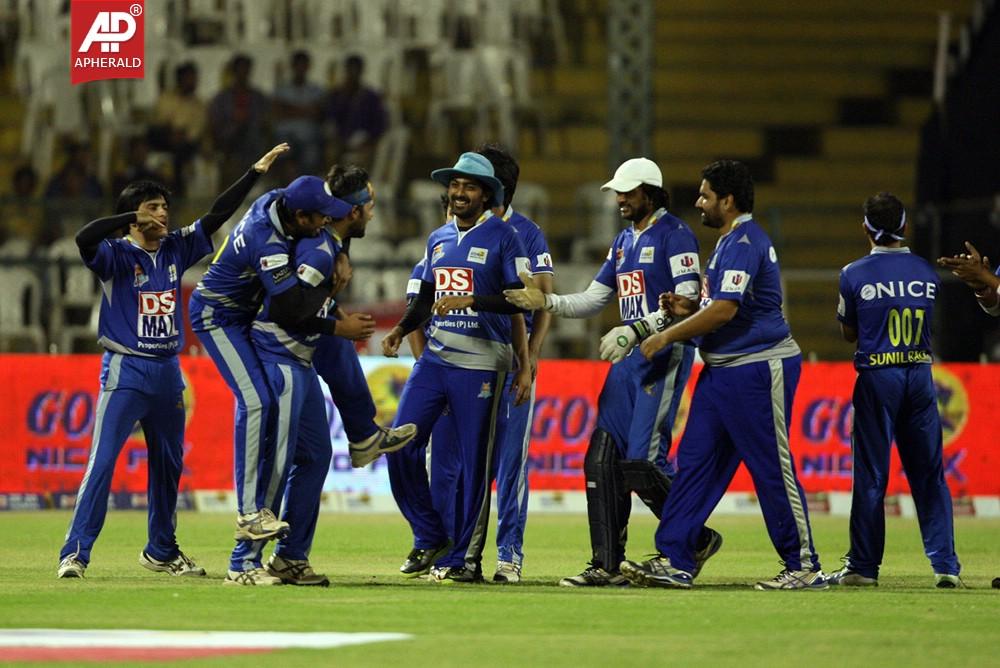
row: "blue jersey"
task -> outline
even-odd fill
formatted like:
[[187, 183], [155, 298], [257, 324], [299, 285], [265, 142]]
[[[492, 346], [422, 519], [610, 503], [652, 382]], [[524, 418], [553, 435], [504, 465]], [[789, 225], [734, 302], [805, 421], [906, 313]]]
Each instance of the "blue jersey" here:
[[614, 240], [607, 257], [594, 279], [617, 292], [622, 323], [630, 324], [659, 309], [659, 294], [669, 291], [694, 298], [697, 294], [700, 267], [698, 255], [698, 243], [692, 231], [684, 222], [662, 209], [654, 213], [655, 222], [641, 232], [630, 226], [621, 231]]
[[[530, 219], [508, 207], [503, 217], [518, 233], [527, 254], [531, 274], [535, 275], [543, 273], [554, 274], [552, 259], [546, 240], [539, 226]], [[525, 313], [524, 316], [528, 334], [531, 334], [533, 327], [533, 313]]]
[[775, 251], [768, 236], [751, 217], [735, 221], [731, 231], [720, 239], [709, 261], [703, 280], [701, 296], [702, 307], [719, 298], [738, 302], [738, 310], [732, 320], [713, 332], [704, 336], [699, 344], [702, 355], [709, 364], [713, 361], [705, 355], [739, 356], [768, 350], [786, 341], [790, 344], [782, 357], [798, 354], [798, 349], [790, 339], [790, 329], [782, 311], [782, 293], [780, 272]]
[[98, 330], [98, 344], [112, 352], [150, 357], [174, 356], [183, 345], [183, 305], [180, 299], [180, 281], [185, 271], [213, 249], [212, 242], [199, 221], [170, 233], [162, 241], [156, 252], [145, 251], [129, 237], [102, 240], [93, 259], [84, 262], [101, 280], [103, 289]]
[[[435, 285], [435, 301], [446, 296], [498, 295], [508, 285], [519, 284], [518, 272], [530, 270], [523, 245], [515, 229], [487, 211], [472, 228], [464, 232], [452, 221], [432, 232], [428, 240], [424, 270], [421, 280]], [[443, 363], [468, 369], [491, 370], [510, 370], [513, 361], [510, 315], [478, 312], [470, 308], [441, 316], [435, 315], [431, 318], [426, 356], [431, 363]]]
[[930, 328], [935, 298], [941, 286], [937, 274], [927, 261], [910, 253], [908, 248], [889, 248], [876, 246], [869, 255], [844, 267], [840, 275], [840, 293], [837, 319], [858, 332], [858, 343], [854, 366], [859, 369], [931, 363]]
[[[289, 332], [271, 320], [269, 316], [271, 295], [267, 295], [260, 311], [253, 323], [251, 331], [251, 339], [261, 360], [279, 363], [295, 362], [304, 366], [311, 366], [314, 352], [321, 335]], [[317, 237], [301, 239], [294, 245], [297, 281], [309, 287], [324, 286], [331, 289], [335, 260], [343, 245], [324, 228]], [[327, 317], [334, 303], [332, 298], [328, 298], [316, 316], [323, 318]]]
[[272, 190], [258, 198], [240, 221], [229, 234], [213, 259], [211, 265], [198, 284], [192, 296], [192, 327], [197, 331], [216, 326], [248, 325], [260, 309], [265, 294], [278, 294], [295, 284], [295, 274], [289, 250], [294, 239], [284, 233], [277, 211], [277, 200], [282, 194], [282, 190]]

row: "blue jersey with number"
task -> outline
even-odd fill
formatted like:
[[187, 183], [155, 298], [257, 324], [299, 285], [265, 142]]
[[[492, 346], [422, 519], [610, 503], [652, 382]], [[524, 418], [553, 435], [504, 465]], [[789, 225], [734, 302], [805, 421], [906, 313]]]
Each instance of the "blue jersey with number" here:
[[857, 369], [932, 363], [930, 327], [934, 304], [940, 283], [936, 272], [926, 260], [910, 253], [908, 248], [875, 247], [869, 255], [846, 266], [841, 270], [838, 320], [857, 331], [858, 337], [855, 365]]
[[704, 336], [699, 345], [703, 354], [740, 355], [764, 351], [790, 338], [790, 329], [782, 311], [782, 293], [780, 272], [775, 251], [769, 237], [753, 219], [746, 218], [741, 221], [737, 219], [731, 231], [720, 239], [710, 259], [703, 278], [701, 297], [703, 308], [716, 299], [734, 300], [739, 304], [736, 315], [727, 323], [713, 332]]
[[103, 289], [98, 330], [98, 343], [111, 352], [151, 357], [167, 357], [175, 355], [183, 345], [183, 305], [180, 299], [180, 279], [187, 269], [213, 250], [212, 242], [199, 222], [169, 233], [155, 252], [145, 251], [130, 237], [103, 240], [98, 246], [94, 257], [84, 262], [101, 280]]
[[292, 238], [283, 231], [277, 210], [277, 200], [281, 195], [281, 190], [272, 190], [256, 200], [241, 220], [228, 235], [192, 295], [192, 327], [197, 331], [219, 326], [249, 325], [261, 307], [265, 294], [278, 294], [295, 284], [295, 273], [291, 257]]
[[[520, 284], [517, 272], [530, 270], [523, 245], [515, 228], [487, 211], [471, 229], [461, 232], [453, 220], [431, 233], [428, 241], [423, 274], [420, 279], [435, 286], [434, 301], [449, 296], [499, 295], [507, 285]], [[431, 319], [425, 356], [429, 362], [447, 364], [469, 369], [490, 370], [508, 370], [513, 367], [510, 315], [474, 311], [469, 308], [441, 316], [435, 314]]]
[[[269, 318], [271, 295], [266, 295], [261, 309], [252, 326], [251, 339], [261, 360], [279, 363], [295, 362], [304, 366], [311, 366], [314, 352], [321, 335], [289, 332]], [[343, 245], [323, 228], [317, 237], [301, 239], [294, 246], [296, 280], [305, 286], [332, 288], [335, 260]], [[322, 318], [328, 317], [335, 301], [329, 297], [316, 315]]]
[[700, 268], [697, 240], [688, 226], [678, 218], [662, 209], [654, 213], [655, 222], [641, 232], [630, 226], [621, 231], [614, 240], [607, 257], [594, 280], [617, 292], [622, 323], [629, 324], [659, 309], [658, 298], [662, 292], [674, 292], [692, 298], [696, 297]]
[[[509, 206], [503, 217], [518, 233], [527, 254], [531, 274], [535, 275], [545, 273], [550, 274], [554, 273], [552, 258], [545, 237], [539, 226], [534, 222]], [[525, 322], [529, 336], [533, 329], [533, 312], [524, 314]]]

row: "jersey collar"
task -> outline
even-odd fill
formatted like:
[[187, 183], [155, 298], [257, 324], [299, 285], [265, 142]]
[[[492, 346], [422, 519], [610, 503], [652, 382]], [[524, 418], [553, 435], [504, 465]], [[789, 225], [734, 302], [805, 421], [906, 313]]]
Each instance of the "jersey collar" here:
[[889, 254], [906, 253], [910, 253], [910, 249], [906, 247], [893, 248], [881, 246], [874, 246], [870, 252], [870, 255], [879, 254]]
[[753, 218], [752, 213], [744, 213], [734, 219], [731, 227], [731, 231], [743, 223], [750, 221]]
[[502, 217], [501, 217], [504, 222], [508, 222], [514, 213], [514, 210], [512, 206], [508, 206]]
[[634, 233], [635, 238], [636, 238], [646, 231], [648, 231], [661, 217], [668, 212], [665, 208], [661, 207], [652, 213], [649, 218], [649, 224], [642, 230], [637, 230], [635, 223], [632, 224], [632, 228]]
[[293, 237], [287, 234], [284, 230], [277, 211], [278, 199], [276, 198], [270, 205], [268, 208], [268, 214], [271, 224], [282, 238], [288, 239], [292, 239]]

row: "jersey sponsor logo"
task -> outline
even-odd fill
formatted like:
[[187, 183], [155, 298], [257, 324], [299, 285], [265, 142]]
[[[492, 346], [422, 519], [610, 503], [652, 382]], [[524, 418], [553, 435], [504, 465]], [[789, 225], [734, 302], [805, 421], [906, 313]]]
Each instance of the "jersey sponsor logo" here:
[[270, 273], [274, 284], [277, 284], [282, 282], [294, 275], [290, 265], [286, 265]]
[[411, 296], [419, 295], [421, 287], [421, 279], [417, 278], [410, 278], [407, 284], [406, 290], [406, 294], [408, 297]]
[[700, 270], [700, 264], [697, 254], [693, 253], [682, 253], [670, 257], [670, 262], [671, 274], [676, 278], [693, 274], [697, 275]]
[[169, 338], [177, 336], [177, 332], [175, 324], [176, 295], [174, 290], [155, 292], [139, 292], [137, 334], [141, 338]]
[[616, 250], [616, 269], [620, 268], [624, 262], [624, 251], [621, 247]]
[[486, 264], [488, 255], [488, 249], [476, 247], [472, 247], [469, 251], [467, 258], [467, 262], [472, 262], [480, 264]]
[[289, 255], [286, 253], [281, 253], [260, 257], [260, 267], [262, 271], [273, 271], [281, 267], [287, 266], [289, 259]]
[[536, 256], [536, 267], [546, 267], [550, 268], [553, 266], [552, 259], [550, 253], [546, 252]]
[[531, 273], [531, 267], [529, 259], [526, 257], [515, 257], [515, 272], [519, 275], [522, 273]]
[[[474, 272], [472, 268], [458, 267], [434, 267], [435, 289], [435, 301], [447, 296], [472, 296], [474, 289]], [[473, 316], [478, 315], [473, 309], [469, 308], [459, 311], [454, 311], [450, 315], [464, 315]]]
[[324, 281], [326, 277], [321, 271], [304, 263], [299, 265], [297, 272], [298, 279], [314, 287], [318, 286]]
[[477, 398], [488, 398], [493, 395], [491, 383], [489, 382], [483, 382], [481, 386], [479, 394], [478, 393]]
[[776, 252], [773, 246], [769, 246], [769, 259], [772, 263], [776, 263], [777, 261], [777, 257]]
[[885, 298], [893, 298], [910, 296], [916, 298], [926, 298], [932, 300], [936, 299], [936, 286], [933, 282], [915, 281], [891, 281], [887, 283], [880, 282], [863, 285], [860, 291], [861, 300], [870, 301]]
[[727, 270], [724, 271], [720, 289], [721, 292], [733, 292], [743, 294], [745, 291], [749, 282], [749, 273], [736, 270]]
[[437, 243], [432, 249], [431, 260], [432, 264], [439, 259], [444, 255], [444, 243]]
[[654, 259], [654, 254], [655, 248], [650, 246], [641, 248], [638, 260], [639, 263], [649, 264], [653, 263]]
[[641, 318], [648, 314], [646, 303], [646, 289], [643, 269], [616, 274], [620, 312], [623, 323], [629, 321]]
[[140, 287], [146, 284], [150, 280], [148, 276], [144, 271], [140, 264], [134, 264], [134, 278], [133, 287]]
[[176, 283], [178, 279], [176, 264], [170, 264], [168, 268], [168, 275], [170, 283]]

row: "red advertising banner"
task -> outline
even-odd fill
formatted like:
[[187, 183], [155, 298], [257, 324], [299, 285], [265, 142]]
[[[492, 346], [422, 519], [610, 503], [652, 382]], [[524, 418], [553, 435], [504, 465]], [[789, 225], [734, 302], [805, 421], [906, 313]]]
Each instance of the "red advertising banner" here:
[[[4, 388], [0, 408], [0, 494], [36, 494], [75, 493], [85, 471], [95, 418], [100, 356], [1, 355], [0, 382]], [[583, 459], [597, 416], [597, 400], [609, 365], [591, 361], [543, 361], [539, 373], [529, 459], [530, 485], [534, 490], [583, 490]], [[1000, 366], [954, 364], [933, 367], [944, 428], [946, 478], [954, 496], [1000, 496], [1000, 450], [997, 446], [995, 415], [1000, 414]], [[851, 394], [856, 373], [848, 363], [805, 364], [792, 413], [791, 443], [802, 483], [808, 492], [849, 491], [851, 486]], [[182, 356], [182, 367], [188, 387], [185, 470], [181, 490], [232, 489], [233, 398], [208, 357]], [[127, 442], [119, 459], [111, 491], [143, 495], [146, 487], [146, 449], [139, 430]], [[383, 366], [403, 364], [403, 360], [367, 360], [364, 366], [380, 409], [379, 419], [391, 420], [402, 379]], [[690, 397], [698, 370], [696, 366], [676, 422], [674, 452], [686, 421]], [[894, 453], [888, 493], [907, 492], [905, 476]], [[753, 491], [748, 474], [741, 468], [729, 491]], [[385, 475], [385, 467], [376, 465], [364, 476]]]

